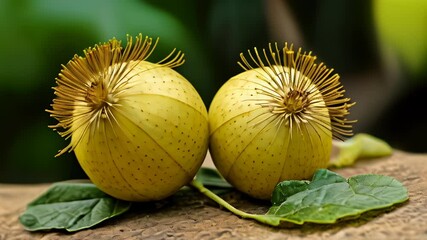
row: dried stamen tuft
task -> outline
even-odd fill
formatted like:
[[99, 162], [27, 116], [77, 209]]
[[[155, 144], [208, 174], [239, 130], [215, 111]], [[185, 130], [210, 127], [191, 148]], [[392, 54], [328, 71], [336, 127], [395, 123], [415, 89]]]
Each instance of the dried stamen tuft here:
[[[251, 51], [248, 51], [248, 55], [255, 65], [253, 68], [242, 52], [240, 65], [245, 70], [260, 69], [258, 77], [266, 83], [257, 89], [257, 93], [267, 96], [267, 98], [258, 100], [260, 105], [267, 108], [272, 113], [271, 118], [278, 119], [279, 122], [288, 125], [297, 126], [300, 130], [303, 124], [307, 124], [308, 120], [314, 121], [320, 124], [324, 131], [331, 131], [334, 138], [339, 139], [343, 139], [352, 135], [352, 124], [356, 122], [346, 118], [349, 113], [349, 109], [356, 103], [351, 103], [349, 98], [344, 97], [345, 90], [339, 80], [339, 74], [332, 74], [333, 69], [328, 69], [323, 63], [315, 64], [316, 57], [311, 55], [311, 53], [301, 52], [301, 48], [295, 53], [292, 45], [285, 44], [283, 48], [279, 50], [277, 43], [273, 47], [270, 43], [268, 53], [264, 48], [261, 55], [255, 47], [253, 55]], [[324, 108], [326, 107], [329, 115], [325, 116]], [[329, 117], [329, 121], [325, 121], [325, 117]]]
[[[69, 138], [78, 130], [82, 130], [77, 137], [77, 141], [72, 142], [65, 148], [58, 153], [57, 156], [67, 151], [72, 151], [79, 141], [79, 137], [83, 136], [85, 132], [89, 130], [91, 125], [97, 125], [101, 119], [105, 119], [112, 124], [115, 120], [111, 110], [118, 106], [120, 99], [120, 95], [129, 87], [128, 82], [132, 77], [131, 70], [141, 62], [146, 60], [154, 50], [158, 40], [153, 42], [152, 38], [143, 37], [140, 33], [136, 38], [134, 43], [132, 37], [128, 35], [126, 47], [123, 49], [120, 40], [113, 39], [106, 43], [96, 45], [92, 48], [85, 49], [83, 57], [77, 55], [64, 66], [56, 80], [57, 86], [53, 88], [55, 92], [56, 97], [51, 105], [52, 109], [46, 110], [51, 116], [58, 120], [58, 124], [50, 126], [59, 133], [62, 137]], [[176, 67], [184, 63], [184, 55], [180, 52], [173, 50], [167, 57], [156, 64], [169, 67]]]
[[298, 113], [304, 111], [307, 106], [308, 108], [309, 102], [308, 95], [306, 92], [302, 92], [297, 90], [290, 90], [287, 94], [283, 99], [283, 108], [285, 112], [292, 113]]

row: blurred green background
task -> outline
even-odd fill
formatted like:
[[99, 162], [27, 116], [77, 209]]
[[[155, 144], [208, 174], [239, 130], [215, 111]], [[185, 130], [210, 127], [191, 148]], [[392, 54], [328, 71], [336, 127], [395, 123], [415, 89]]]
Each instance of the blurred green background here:
[[208, 107], [216, 91], [227, 79], [242, 71], [236, 63], [239, 59], [239, 53], [254, 47], [263, 48], [270, 42], [291, 42], [313, 52], [322, 61], [339, 73], [348, 94], [358, 104], [352, 109], [351, 118], [360, 120], [355, 126], [355, 132], [368, 132], [389, 142], [393, 147], [412, 152], [427, 152], [426, 144], [423, 138], [427, 132], [426, 122], [427, 42], [427, 1], [405, 0], [344, 1], [338, 0], [306, 1], [262, 0], [210, 0], [206, 1], [190, 0], [175, 1], [135, 0], [122, 1], [114, 0], [1, 0], [0, 5], [0, 68], [1, 134], [0, 182], [28, 183], [46, 182], [85, 177], [72, 153], [53, 158], [54, 154], [68, 143], [46, 126], [56, 123], [45, 111], [50, 105], [54, 96], [52, 88], [63, 63], [67, 63], [74, 54], [82, 54], [83, 49], [114, 37], [125, 40], [127, 34], [135, 35], [139, 33], [161, 39], [151, 61], [163, 57], [174, 48], [182, 50], [186, 56], [186, 64], [176, 69], [196, 87]]

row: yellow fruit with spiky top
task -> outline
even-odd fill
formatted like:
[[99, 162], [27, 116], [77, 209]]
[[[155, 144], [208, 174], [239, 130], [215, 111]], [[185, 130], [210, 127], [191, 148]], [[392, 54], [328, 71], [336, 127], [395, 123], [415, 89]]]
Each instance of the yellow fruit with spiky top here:
[[130, 36], [124, 50], [120, 41], [113, 39], [107, 43], [87, 49], [84, 57], [76, 56], [64, 66], [57, 79], [57, 85], [54, 89], [56, 97], [53, 101], [52, 110], [47, 110], [59, 123], [51, 127], [59, 131], [61, 136], [72, 138], [70, 144], [57, 155], [73, 150], [81, 166], [93, 183], [103, 191], [117, 198], [132, 201], [146, 201], [162, 199], [170, 196], [192, 180], [202, 163], [207, 152], [208, 144], [208, 121], [206, 108], [201, 98], [192, 85], [182, 76], [172, 69], [185, 61], [180, 51], [173, 58], [173, 52], [163, 60], [157, 63], [145, 61], [154, 49], [152, 39], [139, 35], [134, 45]]
[[284, 180], [297, 179], [309, 179], [318, 168], [327, 168], [330, 157], [333, 137], [340, 138], [352, 135], [351, 125], [352, 121], [347, 121], [348, 110], [353, 104], [349, 103], [350, 99], [343, 96], [344, 91], [337, 74], [331, 75], [332, 71], [322, 64], [315, 64], [315, 57], [305, 53], [301, 53], [301, 49], [296, 53], [285, 44], [284, 48], [279, 50], [276, 43], [274, 48], [270, 45], [269, 49], [270, 57], [264, 49], [265, 65], [255, 48], [255, 56], [248, 52], [256, 67], [252, 67], [241, 53], [242, 63], [239, 63], [246, 71], [231, 78], [222, 86], [215, 96], [209, 109], [210, 133], [210, 152], [215, 165], [221, 174], [236, 188], [256, 198], [269, 199], [276, 184]]

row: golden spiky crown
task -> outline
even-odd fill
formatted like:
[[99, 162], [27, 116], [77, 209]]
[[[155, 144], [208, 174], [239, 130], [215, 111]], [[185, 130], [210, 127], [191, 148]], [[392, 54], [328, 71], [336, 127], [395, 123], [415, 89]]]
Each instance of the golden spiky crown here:
[[[303, 124], [310, 124], [311, 121], [321, 126], [324, 131], [331, 131], [334, 138], [342, 140], [352, 135], [352, 124], [357, 121], [352, 120], [348, 120], [349, 110], [355, 103], [351, 103], [349, 98], [344, 96], [345, 91], [340, 81], [340, 77], [330, 69], [323, 63], [316, 64], [316, 56], [311, 55], [311, 52], [307, 53], [300, 48], [295, 52], [292, 45], [285, 43], [283, 48], [279, 49], [276, 42], [274, 45], [270, 44], [268, 50], [263, 49], [261, 55], [255, 47], [254, 54], [250, 51], [247, 52], [254, 65], [253, 67], [246, 58], [242, 52], [240, 55], [242, 61], [238, 63], [244, 70], [261, 69], [262, 72], [257, 77], [269, 84], [261, 85], [256, 89], [258, 93], [266, 96], [267, 98], [259, 100], [258, 104], [269, 109], [272, 114], [273, 118], [278, 119], [279, 124], [285, 123], [300, 129]], [[324, 107], [326, 107], [328, 116], [325, 115]], [[331, 121], [325, 121], [325, 117]]]
[[[76, 55], [65, 65], [62, 65], [62, 69], [56, 80], [57, 87], [53, 87], [56, 97], [51, 105], [52, 109], [45, 110], [51, 114], [49, 115], [59, 121], [56, 125], [48, 126], [56, 130], [63, 137], [67, 139], [78, 129], [85, 131], [102, 119], [105, 119], [111, 123], [115, 121], [111, 109], [118, 106], [121, 95], [126, 92], [128, 82], [135, 74], [131, 70], [141, 62], [146, 60], [152, 53], [157, 45], [158, 38], [154, 42], [152, 38], [144, 37], [139, 33], [134, 43], [132, 37], [128, 35], [125, 48], [122, 47], [121, 41], [114, 38], [107, 42], [102, 44], [98, 44], [91, 48], [85, 49], [83, 57]], [[184, 63], [184, 56], [179, 50], [176, 54], [174, 49], [167, 57], [156, 63], [162, 66], [175, 67]], [[59, 155], [67, 151], [72, 151], [76, 144], [71, 143], [57, 154]]]

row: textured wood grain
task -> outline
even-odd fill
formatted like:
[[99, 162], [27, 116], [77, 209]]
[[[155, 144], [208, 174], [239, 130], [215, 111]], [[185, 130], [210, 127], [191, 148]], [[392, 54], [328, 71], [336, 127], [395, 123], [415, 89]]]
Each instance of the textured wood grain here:
[[[427, 155], [417, 155], [400, 152], [395, 152], [392, 157], [359, 161], [355, 167], [334, 170], [347, 177], [357, 174], [372, 173], [390, 175], [401, 181], [409, 190], [410, 200], [398, 207], [386, 212], [365, 215], [358, 219], [347, 221], [332, 225], [305, 225], [301, 227], [290, 227], [274, 228], [262, 225], [250, 220], [241, 219], [215, 205], [214, 203], [194, 192], [182, 192], [162, 202], [135, 205], [131, 211], [96, 228], [79, 232], [72, 234], [60, 231], [30, 233], [24, 230], [18, 221], [19, 214], [23, 212], [26, 204], [47, 189], [49, 185], [10, 185], [0, 184], [0, 239], [148, 239], [427, 239]], [[250, 212], [263, 213], [267, 210], [269, 204], [252, 200], [236, 191], [225, 196], [227, 200], [237, 207]], [[208, 159], [207, 165], [211, 164]]]

